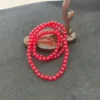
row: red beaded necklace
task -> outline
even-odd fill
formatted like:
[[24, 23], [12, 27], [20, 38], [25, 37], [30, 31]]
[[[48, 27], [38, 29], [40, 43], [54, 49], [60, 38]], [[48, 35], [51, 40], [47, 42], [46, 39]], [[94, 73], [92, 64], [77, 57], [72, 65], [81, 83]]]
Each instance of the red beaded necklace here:
[[[67, 36], [66, 30], [64, 26], [65, 25], [63, 25], [56, 21], [49, 21], [49, 22], [41, 24], [33, 29], [33, 30], [29, 35], [28, 47], [27, 52], [28, 61], [32, 69], [36, 75], [40, 78], [44, 80], [52, 81], [56, 80], [61, 76], [62, 76], [65, 71], [67, 67], [66, 67], [68, 59], [69, 52], [68, 48], [68, 44], [66, 40]], [[64, 57], [62, 66], [58, 72], [58, 74], [57, 72], [54, 76], [50, 76], [42, 74], [35, 65], [32, 60], [32, 55], [37, 59], [41, 61], [47, 61], [55, 59], [59, 57], [62, 53], [64, 53]], [[57, 36], [57, 44], [56, 48], [53, 53], [48, 56], [44, 56], [39, 54], [38, 52], [37, 54], [36, 45], [36, 44], [38, 40], [41, 36], [42, 36], [47, 34], [53, 34]], [[54, 30], [45, 31], [41, 31], [43, 30], [48, 27], [50, 27]], [[62, 43], [62, 47], [60, 51], [59, 49], [61, 45]], [[62, 32], [62, 35], [59, 31], [60, 28]]]

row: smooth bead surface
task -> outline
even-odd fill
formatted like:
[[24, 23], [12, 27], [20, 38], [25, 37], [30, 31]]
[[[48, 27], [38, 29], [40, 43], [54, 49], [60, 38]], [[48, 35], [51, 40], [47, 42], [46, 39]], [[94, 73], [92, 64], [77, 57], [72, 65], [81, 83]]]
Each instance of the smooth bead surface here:
[[36, 74], [39, 78], [41, 74], [39, 72]]
[[66, 60], [65, 60], [62, 62], [66, 63]]
[[48, 78], [48, 76], [43, 77], [47, 80]]
[[35, 65], [33, 63], [29, 65], [32, 67]]
[[60, 69], [63, 71], [65, 71], [65, 68], [63, 67]]
[[57, 79], [56, 76], [53, 76], [53, 80], [56, 80]]
[[59, 74], [62, 75], [64, 73], [61, 71], [59, 71]]
[[38, 73], [38, 70], [36, 68], [34, 72], [37, 73]]
[[50, 60], [50, 57], [47, 57], [47, 60]]
[[63, 64], [63, 67], [66, 67], [66, 64]]
[[68, 56], [68, 53], [65, 53], [65, 56]]
[[52, 79], [52, 77], [47, 78], [51, 81]]
[[30, 53], [30, 50], [28, 48], [27, 53]]
[[46, 59], [47, 58], [43, 57], [43, 60], [46, 61]]
[[30, 59], [29, 61], [30, 65], [32, 62]]
[[28, 60], [31, 60], [32, 59], [30, 55], [28, 58]]
[[43, 79], [44, 79], [44, 75], [42, 73], [40, 77]]
[[31, 68], [34, 70], [36, 70], [36, 67], [34, 66]]
[[60, 76], [59, 72], [58, 74], [57, 72], [56, 77], [59, 78]]
[[28, 49], [31, 49], [31, 46], [29, 44]]

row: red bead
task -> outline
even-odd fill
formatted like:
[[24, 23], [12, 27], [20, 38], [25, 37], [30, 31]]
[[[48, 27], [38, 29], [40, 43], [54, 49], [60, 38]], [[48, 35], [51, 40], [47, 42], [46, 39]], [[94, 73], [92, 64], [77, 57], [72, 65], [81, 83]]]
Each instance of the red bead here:
[[66, 62], [63, 62], [63, 64], [67, 64], [67, 60]]
[[44, 25], [39, 26], [42, 28], [44, 28]]
[[60, 24], [61, 27], [63, 27], [63, 24]]
[[56, 77], [59, 78], [60, 76], [59, 72], [58, 74], [57, 72]]
[[60, 55], [61, 54], [57, 54], [58, 58]]
[[36, 46], [33, 46], [33, 50], [36, 49]]
[[63, 27], [63, 29], [61, 30], [65, 31], [67, 30]]
[[67, 36], [66, 34], [68, 33], [65, 33], [64, 37], [66, 40]]
[[41, 30], [41, 27], [38, 27], [39, 30]]
[[67, 50], [66, 48], [65, 52], [69, 52], [68, 48]]
[[29, 63], [32, 63], [32, 60], [29, 60]]
[[29, 39], [28, 42], [32, 42], [33, 39]]
[[59, 50], [55, 50], [55, 53], [59, 52], [57, 51]]
[[36, 45], [35, 41], [33, 44], [34, 45]]
[[36, 30], [38, 28], [36, 27], [33, 29]]
[[68, 61], [65, 60], [62, 62], [66, 63]]
[[60, 36], [60, 39], [63, 39], [63, 36]]
[[59, 43], [56, 45], [60, 46], [62, 44]]
[[66, 41], [65, 37], [64, 39], [63, 37], [63, 41]]
[[47, 80], [48, 78], [48, 76], [43, 77]]
[[30, 42], [28, 42], [28, 45], [32, 45], [32, 43]]
[[53, 57], [56, 59], [57, 57], [58, 56]]
[[38, 76], [39, 78], [41, 74], [39, 72], [35, 74]]
[[46, 59], [47, 58], [43, 57], [43, 60], [46, 61]]
[[36, 70], [36, 67], [34, 66], [31, 68], [34, 70]]
[[47, 78], [51, 81], [52, 79], [52, 77]]
[[38, 32], [38, 29], [35, 31]]
[[28, 49], [31, 49], [31, 46], [29, 44]]
[[62, 54], [62, 51], [60, 51], [59, 54]]
[[54, 29], [55, 26], [53, 22], [52, 26]]
[[42, 57], [37, 58], [41, 61], [42, 59]]
[[65, 44], [64, 48], [68, 48], [67, 44], [66, 46]]
[[30, 49], [29, 50], [28, 48], [27, 53], [30, 53]]
[[38, 70], [36, 69], [33, 71], [36, 73], [38, 73]]
[[31, 39], [32, 39], [32, 34], [30, 35], [28, 40]]
[[65, 68], [63, 67], [60, 69], [63, 71], [65, 71]]
[[53, 27], [56, 29], [58, 29], [58, 26]]
[[67, 62], [68, 58], [64, 58], [64, 61], [66, 61], [65, 64]]
[[34, 36], [38, 33], [34, 32], [34, 34], [33, 32]]
[[62, 25], [58, 22], [58, 24], [57, 22], [58, 26]]
[[65, 56], [64, 59], [67, 60], [68, 58], [68, 56]]
[[48, 55], [47, 60], [50, 60], [50, 57]]
[[34, 67], [34, 64], [32, 63], [29, 65], [32, 67]]
[[33, 49], [33, 52], [36, 53], [36, 51], [37, 50]]
[[42, 79], [44, 79], [45, 78], [43, 74], [41, 74], [40, 77]]
[[54, 57], [52, 56], [54, 55], [50, 55], [50, 58]]
[[66, 31], [65, 31], [62, 33], [66, 34]]
[[56, 55], [55, 51], [54, 53], [53, 51], [53, 56]]
[[57, 46], [56, 49], [59, 49], [59, 46]]
[[56, 76], [53, 76], [53, 80], [56, 80], [57, 79]]
[[31, 60], [32, 59], [31, 56], [28, 56], [28, 60]]
[[59, 71], [59, 74], [62, 75], [64, 73], [61, 71]]
[[65, 53], [65, 56], [68, 56], [68, 53]]
[[45, 26], [48, 24], [46, 23], [42, 24]]
[[63, 52], [65, 50], [64, 47], [60, 50]]
[[56, 41], [61, 42], [60, 38]]
[[39, 55], [37, 53], [36, 58], [39, 58]]
[[31, 31], [29, 35], [32, 36], [32, 32]]
[[63, 67], [66, 68], [66, 64], [63, 64]]
[[36, 52], [32, 54], [34, 55], [35, 56], [36, 56]]

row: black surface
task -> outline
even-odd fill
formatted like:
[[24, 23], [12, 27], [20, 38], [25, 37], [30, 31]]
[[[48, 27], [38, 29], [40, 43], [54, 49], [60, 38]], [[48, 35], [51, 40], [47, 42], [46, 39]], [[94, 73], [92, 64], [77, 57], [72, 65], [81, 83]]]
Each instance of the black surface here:
[[[70, 53], [68, 67], [67, 72], [58, 80], [54, 82], [49, 82], [43, 81], [37, 78], [36, 77], [30, 68], [27, 62], [26, 51], [26, 49], [23, 44], [23, 40], [24, 38], [36, 25], [49, 20], [56, 20], [60, 22], [63, 22], [61, 14], [61, 3], [63, 2], [51, 2], [34, 4], [28, 5], [21, 7], [14, 8], [6, 10], [1, 10], [0, 13], [0, 100], [100, 100], [100, 45], [100, 9], [99, 4], [100, 6], [100, 1], [98, 0], [72, 0], [70, 8], [74, 9], [76, 13], [74, 20], [72, 22], [72, 26], [77, 34], [77, 42], [69, 46], [70, 50]], [[39, 69], [44, 73], [51, 75], [57, 71], [60, 68], [63, 56], [57, 60], [48, 63], [44, 63], [35, 61]]]

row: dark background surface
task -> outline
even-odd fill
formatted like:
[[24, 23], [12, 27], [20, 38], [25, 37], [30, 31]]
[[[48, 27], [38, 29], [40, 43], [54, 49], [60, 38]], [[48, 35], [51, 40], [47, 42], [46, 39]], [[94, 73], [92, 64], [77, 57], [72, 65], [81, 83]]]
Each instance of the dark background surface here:
[[[70, 8], [75, 10], [76, 14], [71, 24], [73, 29], [74, 29], [77, 34], [77, 42], [69, 46], [70, 52], [68, 67], [67, 72], [58, 80], [54, 82], [49, 82], [43, 81], [37, 78], [30, 68], [28, 63], [27, 62], [26, 52], [26, 48], [24, 47], [23, 40], [26, 35], [38, 24], [51, 20], [55, 20], [63, 23], [62, 17], [61, 14], [61, 6], [62, 2], [48, 2], [28, 5], [20, 7], [0, 11], [0, 100], [100, 100], [100, 0], [72, 0], [70, 7]], [[60, 68], [62, 60], [63, 57], [60, 57], [60, 58], [54, 61], [47, 63], [45, 63], [39, 62], [35, 60], [36, 64], [38, 67], [43, 73], [51, 75], [55, 73]]]

